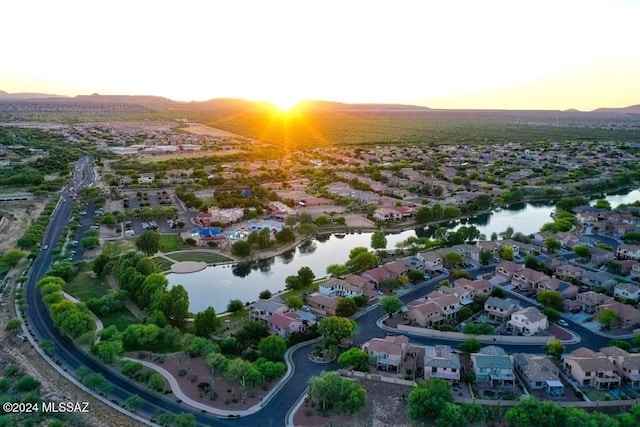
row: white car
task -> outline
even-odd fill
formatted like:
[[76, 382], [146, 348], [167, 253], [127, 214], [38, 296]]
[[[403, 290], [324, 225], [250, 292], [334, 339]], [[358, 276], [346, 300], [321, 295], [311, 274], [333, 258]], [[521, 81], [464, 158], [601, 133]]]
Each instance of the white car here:
[[557, 321], [558, 325], [565, 327], [569, 326], [568, 322], [564, 321], [566, 320], [561, 319]]

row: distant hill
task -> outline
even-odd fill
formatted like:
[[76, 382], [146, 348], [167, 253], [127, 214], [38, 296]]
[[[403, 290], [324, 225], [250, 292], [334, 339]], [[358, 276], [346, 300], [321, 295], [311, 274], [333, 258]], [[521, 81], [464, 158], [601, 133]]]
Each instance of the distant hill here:
[[634, 105], [625, 107], [617, 108], [600, 108], [592, 111], [595, 113], [618, 113], [629, 114], [640, 115], [640, 104], [638, 105]]
[[108, 95], [92, 94], [90, 95], [78, 95], [72, 100], [83, 102], [112, 103], [130, 103], [150, 105], [157, 104], [171, 104], [176, 102], [164, 97], [145, 95]]
[[5, 91], [0, 90], [0, 100], [21, 100], [44, 99], [49, 99], [53, 98], [60, 99], [72, 99], [66, 96], [53, 94], [37, 93], [24, 92], [22, 93], [9, 93]]

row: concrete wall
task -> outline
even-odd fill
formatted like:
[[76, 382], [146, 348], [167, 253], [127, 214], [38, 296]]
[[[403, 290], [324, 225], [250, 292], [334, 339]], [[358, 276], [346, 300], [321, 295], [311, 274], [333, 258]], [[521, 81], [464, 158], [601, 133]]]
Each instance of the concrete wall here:
[[478, 339], [481, 343], [510, 344], [533, 344], [544, 345], [550, 340], [554, 338], [553, 336], [535, 337], [492, 335], [471, 335], [458, 332], [450, 332], [411, 326], [407, 325], [397, 325], [397, 331], [404, 332], [427, 337], [446, 339], [456, 341], [464, 341], [471, 338]]

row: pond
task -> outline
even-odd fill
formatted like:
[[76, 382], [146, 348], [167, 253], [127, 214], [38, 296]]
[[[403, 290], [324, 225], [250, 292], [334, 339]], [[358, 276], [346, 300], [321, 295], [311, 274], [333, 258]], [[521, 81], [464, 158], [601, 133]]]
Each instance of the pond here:
[[[297, 274], [300, 267], [309, 266], [317, 277], [325, 276], [327, 265], [346, 262], [350, 249], [359, 246], [370, 247], [371, 233], [362, 233], [342, 234], [319, 237], [279, 256], [269, 259], [247, 264], [212, 266], [198, 272], [186, 274], [168, 274], [170, 287], [181, 283], [190, 294], [190, 311], [197, 312], [211, 306], [218, 312], [225, 311], [228, 300], [239, 299], [244, 302], [254, 302], [261, 291], [267, 289], [274, 292], [284, 289], [286, 276]], [[553, 203], [520, 203], [472, 218], [447, 224], [447, 228], [454, 229], [462, 225], [475, 225], [488, 239], [493, 232], [500, 233], [510, 226], [517, 232], [529, 234], [539, 231], [543, 224], [552, 221], [550, 214], [554, 211]], [[426, 227], [387, 235], [387, 249], [394, 249], [398, 243], [411, 236], [431, 236], [437, 227]], [[629, 192], [605, 197], [614, 207], [621, 203], [630, 203], [640, 199], [640, 190], [634, 190]]]

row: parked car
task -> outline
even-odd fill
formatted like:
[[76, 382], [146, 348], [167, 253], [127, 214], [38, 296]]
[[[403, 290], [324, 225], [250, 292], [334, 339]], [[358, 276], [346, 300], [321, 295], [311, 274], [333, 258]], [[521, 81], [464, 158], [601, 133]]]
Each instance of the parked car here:
[[311, 310], [309, 306], [305, 305], [303, 305], [302, 308], [303, 311], [310, 312]]
[[567, 322], [563, 319], [559, 319], [561, 320], [558, 320], [557, 324], [561, 326], [565, 327], [569, 326], [568, 322]]

